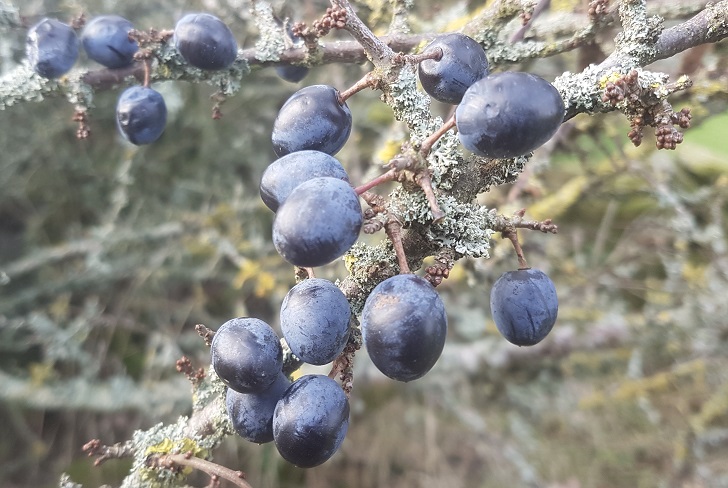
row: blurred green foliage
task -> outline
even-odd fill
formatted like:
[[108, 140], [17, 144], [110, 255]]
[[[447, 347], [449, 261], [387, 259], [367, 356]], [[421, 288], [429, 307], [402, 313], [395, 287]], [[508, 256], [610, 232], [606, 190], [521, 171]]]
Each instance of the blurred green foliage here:
[[[619, 115], [581, 116], [566, 124], [555, 144], [537, 152], [518, 183], [480, 195], [481, 202], [506, 214], [526, 206], [529, 218], [553, 218], [560, 228], [558, 236], [520, 233], [530, 263], [548, 272], [556, 283], [562, 307], [554, 335], [538, 347], [521, 351], [498, 337], [486, 306], [492, 281], [517, 264], [508, 243], [497, 243], [491, 260], [459, 262], [441, 289], [450, 318], [451, 334], [445, 354], [431, 374], [416, 384], [403, 385], [383, 380], [359, 353], [352, 409], [352, 427], [340, 455], [320, 468], [303, 472], [284, 463], [271, 445], [252, 446], [231, 438], [215, 457], [222, 464], [246, 471], [253, 487], [374, 487], [714, 487], [728, 486], [728, 281], [726, 129], [726, 43], [711, 48], [694, 89], [680, 100], [694, 109], [696, 123], [676, 152], [657, 152], [649, 137], [636, 149], [627, 140], [628, 125]], [[129, 464], [114, 460], [97, 469], [79, 450], [85, 441], [96, 437], [109, 444], [130, 438], [132, 431], [187, 412], [191, 403], [188, 382], [174, 371], [175, 360], [184, 354], [203, 367], [208, 363], [206, 348], [193, 330], [198, 322], [214, 328], [233, 316], [252, 315], [276, 325], [279, 303], [294, 281], [292, 269], [277, 256], [269, 240], [272, 216], [258, 198], [258, 179], [273, 156], [268, 136], [277, 109], [298, 86], [283, 82], [268, 68], [246, 78], [241, 92], [223, 104], [223, 120], [211, 121], [212, 88], [181, 83], [159, 84], [170, 109], [169, 125], [159, 143], [138, 149], [122, 142], [114, 127], [115, 90], [97, 94], [91, 116], [92, 137], [76, 141], [72, 106], [59, 98], [16, 106], [0, 113], [0, 408], [7, 428], [0, 443], [0, 486], [54, 486], [62, 470], [86, 485], [119, 484]], [[255, 43], [246, 1], [129, 2], [28, 0], [19, 6], [30, 21], [46, 14], [66, 19], [83, 9], [91, 15], [114, 11], [143, 27], [169, 28], [183, 11], [208, 10], [226, 19], [243, 45]], [[351, 100], [355, 133], [339, 157], [356, 183], [379, 171], [377, 164], [402, 132], [376, 94], [366, 91]], [[418, 0], [413, 17], [418, 30], [437, 30], [481, 7]], [[365, 66], [333, 65], [313, 69], [302, 84], [329, 83], [344, 89], [365, 74]], [[23, 29], [0, 29], [3, 72], [23, 59]], [[311, 22], [328, 2], [273, 2], [286, 15]], [[379, 32], [389, 25], [387, 2], [358, 1], [363, 16]], [[574, 54], [530, 66], [547, 75], [578, 65]], [[321, 270], [323, 277], [344, 278], [343, 264]]]

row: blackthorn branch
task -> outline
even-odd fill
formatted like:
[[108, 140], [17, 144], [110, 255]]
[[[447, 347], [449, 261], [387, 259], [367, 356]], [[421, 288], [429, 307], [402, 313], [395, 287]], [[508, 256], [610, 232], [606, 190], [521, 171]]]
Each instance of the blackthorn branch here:
[[[197, 73], [177, 59], [167, 43], [169, 36], [150, 34], [145, 59], [128, 68], [90, 72], [74, 80], [73, 75], [56, 82], [46, 81], [23, 89], [21, 81], [37, 78], [20, 70], [6, 77], [13, 82], [0, 89], [0, 106], [5, 106], [25, 96], [63, 94], [72, 96], [129, 82], [128, 75], [141, 79], [146, 87], [153, 80], [181, 78], [193, 81], [213, 81], [217, 86], [246, 76], [249, 70], [289, 63], [358, 62], [366, 56], [375, 64], [375, 71], [356, 85], [340, 94], [342, 102], [355, 92], [368, 86], [381, 90], [399, 118], [405, 120], [412, 131], [412, 147], [419, 145], [419, 154], [405, 148], [386, 173], [355, 190], [372, 206], [367, 216], [372, 228], [381, 223], [392, 243], [399, 269], [403, 274], [419, 267], [424, 257], [435, 255], [437, 264], [427, 269], [427, 278], [434, 286], [447, 276], [455, 261], [467, 255], [442, 245], [443, 240], [432, 239], [427, 232], [437, 233], [465, 213], [464, 209], [481, 190], [515, 178], [529, 156], [499, 160], [463, 155], [449, 129], [455, 121], [453, 117], [438, 131], [427, 105], [417, 104], [424, 98], [415, 96], [411, 64], [443, 56], [441, 51], [428, 54], [394, 54], [398, 51], [408, 52], [429, 35], [402, 35], [407, 2], [397, 2], [397, 35], [378, 39], [358, 17], [348, 1], [335, 1], [319, 23], [314, 23], [315, 36], [301, 28], [296, 33], [305, 39], [306, 49], [285, 49], [277, 59], [260, 59], [256, 49], [239, 50], [236, 65], [224, 74]], [[665, 99], [675, 91], [689, 87], [688, 81], [669, 83], [665, 78], [646, 71], [643, 84], [630, 75], [649, 62], [704, 42], [712, 42], [726, 37], [725, 1], [709, 6], [692, 19], [669, 29], [662, 29], [658, 21], [646, 13], [646, 2], [622, 2], [618, 12], [625, 31], [614, 54], [601, 64], [587, 68], [581, 74], [565, 74], [557, 84], [566, 103], [566, 116], [619, 109], [632, 118], [633, 140], [640, 138], [644, 125], [655, 126], [660, 146], [673, 147], [683, 139], [674, 126], [686, 128], [691, 120], [688, 109], [674, 112]], [[516, 45], [506, 48], [490, 34], [502, 32], [504, 21], [524, 12], [520, 2], [501, 1], [467, 27], [484, 46], [493, 48], [494, 65], [564, 52], [592, 41], [616, 16], [603, 1], [593, 1], [583, 20], [588, 23], [563, 42], [541, 44], [517, 37]], [[349, 299], [360, 302], [376, 284], [396, 272], [390, 251], [385, 257], [376, 250], [366, 250], [348, 266], [352, 275], [341, 284]], [[521, 228], [556, 233], [557, 227], [550, 221], [525, 221], [522, 213], [511, 219], [493, 216], [483, 226], [491, 231], [499, 231], [514, 243], [521, 268], [527, 267], [515, 230]], [[186, 430], [200, 436], [223, 431], [219, 424], [220, 404], [198, 404]], [[351, 389], [351, 366], [357, 339], [350, 338], [346, 351], [334, 361], [333, 376], [341, 375], [348, 396]], [[318, 38], [333, 28], [346, 29], [357, 41], [319, 46]], [[421, 187], [431, 214], [424, 218], [401, 211], [425, 207], [411, 202], [422, 196], [410, 189], [412, 181]], [[369, 193], [376, 184], [395, 180], [407, 183], [387, 198]], [[172, 470], [198, 457], [179, 459], [181, 453], [156, 456], [159, 466]], [[87, 105], [78, 104], [74, 118], [79, 124], [79, 132], [88, 135]], [[286, 350], [283, 371], [290, 373], [301, 363]], [[214, 111], [219, 116], [219, 104], [231, 93], [221, 90]], [[297, 269], [297, 276], [313, 278], [313, 271]], [[133, 455], [138, 448], [126, 446], [120, 453]], [[538, 15], [533, 11], [527, 25], [535, 25]], [[211, 340], [211, 330], [202, 328], [206, 341]], [[205, 389], [206, 377], [192, 386]], [[187, 362], [180, 368], [195, 376]], [[90, 446], [87, 450], [97, 452], [101, 447]], [[467, 176], [454, 176], [459, 170]], [[19, 269], [17, 262], [8, 269]], [[219, 436], [209, 442], [214, 446]], [[315, 50], [322, 56], [311, 56]]]

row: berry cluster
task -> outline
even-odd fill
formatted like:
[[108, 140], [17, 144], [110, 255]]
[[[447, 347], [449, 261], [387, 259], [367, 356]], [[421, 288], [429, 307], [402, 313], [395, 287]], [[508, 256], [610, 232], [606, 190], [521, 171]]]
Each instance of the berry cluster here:
[[[292, 383], [282, 374], [281, 346], [270, 327], [256, 319], [241, 318], [225, 323], [215, 335], [212, 345], [213, 365], [219, 377], [229, 386], [227, 409], [235, 429], [243, 438], [260, 443], [273, 440], [282, 456], [299, 467], [312, 467], [326, 461], [340, 446], [348, 428], [348, 379], [342, 389], [332, 378], [342, 371], [336, 364], [349, 361], [358, 344], [350, 326], [351, 312], [347, 298], [333, 283], [313, 277], [312, 267], [324, 265], [343, 255], [357, 239], [366, 215], [369, 233], [389, 224], [370, 225], [378, 213], [386, 212], [381, 197], [366, 198], [371, 207], [362, 213], [358, 198], [363, 191], [352, 187], [343, 165], [333, 156], [347, 142], [353, 118], [344, 100], [360, 88], [340, 92], [329, 85], [313, 85], [297, 91], [282, 106], [272, 129], [272, 144], [278, 157], [261, 176], [260, 198], [276, 215], [273, 225], [273, 242], [280, 255], [292, 264], [307, 269], [308, 278], [291, 288], [280, 309], [280, 329], [291, 352], [303, 362], [319, 366], [334, 362], [330, 376], [305, 375]], [[487, 76], [487, 60], [481, 47], [467, 37], [457, 34], [439, 39], [428, 47], [419, 68], [424, 89], [441, 101], [463, 105], [465, 146], [487, 156], [519, 155], [538, 146], [554, 133], [563, 118], [563, 103], [554, 88], [542, 79], [521, 72]], [[402, 272], [379, 283], [367, 297], [360, 315], [362, 341], [374, 365], [387, 377], [404, 383], [418, 379], [429, 372], [442, 354], [448, 330], [444, 304], [434, 287], [447, 277], [454, 260], [442, 257], [423, 279], [405, 270], [406, 258], [402, 260]], [[493, 286], [491, 297], [494, 321], [505, 338], [516, 345], [535, 345], [547, 335], [555, 323], [558, 305], [554, 286], [542, 271], [522, 269], [504, 274]], [[398, 253], [402, 251], [394, 232], [387, 231]], [[518, 139], [507, 132], [527, 129]], [[547, 103], [531, 104], [529, 96]], [[366, 78], [356, 87], [369, 86]], [[481, 132], [495, 135], [486, 140]]]
[[[135, 39], [133, 23], [117, 15], [104, 15], [92, 19], [85, 27], [81, 36], [81, 43], [90, 59], [110, 69], [128, 68], [137, 58], [145, 60], [145, 76], [144, 85], [127, 88], [119, 97], [116, 110], [117, 127], [126, 140], [136, 145], [149, 144], [157, 140], [163, 133], [166, 125], [167, 111], [162, 95], [150, 87], [149, 71], [150, 53], [139, 51], [139, 45]], [[191, 65], [204, 70], [219, 70], [229, 67], [237, 57], [237, 43], [230, 29], [217, 17], [205, 13], [187, 14], [177, 22], [174, 32], [174, 43], [181, 56]], [[57, 20], [45, 18], [35, 25], [28, 32], [26, 46], [28, 60], [35, 72], [46, 78], [57, 78], [68, 72], [77, 60], [79, 39], [72, 27]], [[78, 136], [88, 136], [88, 128], [84, 117]]]
[[[224, 323], [214, 335], [211, 346], [212, 365], [219, 378], [229, 387], [226, 398], [227, 409], [234, 429], [242, 437], [252, 442], [263, 443], [274, 441], [281, 455], [290, 462], [300, 467], [311, 467], [321, 464], [333, 455], [342, 443], [348, 427], [349, 407], [346, 395], [339, 385], [331, 378], [319, 375], [306, 375], [292, 383], [283, 373], [282, 347], [276, 334], [268, 324], [255, 318], [237, 318]], [[348, 341], [351, 311], [346, 297], [333, 283], [322, 279], [308, 279], [293, 287], [283, 301], [280, 314], [281, 329], [288, 345], [296, 356], [309, 363], [318, 365], [330, 363], [342, 352]]]
[[[428, 171], [418, 171], [411, 155], [404, 152], [386, 175], [354, 189], [342, 164], [334, 156], [350, 138], [353, 117], [345, 100], [365, 87], [378, 87], [378, 81], [373, 74], [342, 93], [330, 85], [312, 85], [296, 91], [281, 108], [273, 124], [271, 141], [278, 159], [269, 165], [260, 181], [260, 196], [275, 215], [272, 232], [273, 245], [285, 261], [306, 270], [308, 278], [291, 288], [280, 308], [280, 328], [286, 344], [300, 361], [314, 365], [334, 363], [331, 376], [305, 375], [292, 382], [284, 373], [282, 341], [266, 322], [248, 317], [232, 319], [218, 328], [211, 343], [212, 366], [227, 388], [226, 407], [236, 433], [255, 443], [274, 442], [282, 457], [299, 467], [312, 467], [327, 461], [341, 445], [348, 429], [350, 377], [342, 387], [333, 378], [349, 367], [360, 336], [346, 296], [330, 281], [314, 278], [312, 268], [325, 265], [343, 256], [357, 240], [367, 217], [366, 233], [385, 229], [397, 256], [401, 273], [379, 283], [370, 293], [361, 310], [361, 338], [375, 366], [386, 376], [403, 383], [421, 378], [431, 370], [443, 351], [448, 329], [444, 305], [435, 287], [447, 278], [456, 259], [442, 256], [423, 278], [410, 274], [396, 215], [377, 221], [377, 215], [387, 213], [385, 199], [368, 191], [380, 182], [398, 179], [402, 171], [415, 171], [414, 180], [422, 187], [438, 221], [446, 216], [439, 211]], [[457, 105], [452, 125], [445, 125], [419, 147], [424, 159], [435, 141], [455, 124], [463, 147], [487, 158], [508, 158], [526, 154], [548, 141], [563, 121], [564, 105], [558, 92], [549, 82], [529, 73], [509, 72], [489, 75], [487, 56], [478, 42], [461, 34], [450, 34], [433, 41], [420, 56], [405, 56], [403, 62], [418, 63], [418, 75], [425, 92], [440, 102]], [[150, 87], [150, 55], [138, 51], [130, 22], [118, 16], [103, 16], [89, 22], [81, 39], [89, 57], [115, 70], [142, 58], [146, 68], [145, 85], [128, 88], [119, 97], [116, 114], [119, 131], [133, 144], [150, 144], [162, 136], [168, 115], [162, 95]], [[553, 284], [544, 273], [526, 267], [504, 274], [492, 287], [491, 305], [496, 325], [507, 340], [518, 345], [535, 345], [552, 330], [559, 306]], [[189, 65], [205, 70], [227, 69], [237, 58], [237, 42], [226, 25], [212, 14], [193, 13], [178, 20], [172, 38], [177, 50]], [[73, 28], [47, 19], [31, 29], [28, 38], [28, 57], [39, 74], [50, 77], [65, 74], [77, 57], [77, 41]], [[346, 25], [346, 10], [329, 9], [323, 19], [314, 25], [318, 35]], [[291, 42], [298, 42], [306, 33], [294, 28], [289, 34]], [[305, 71], [280, 75], [294, 82], [305, 76]], [[363, 212], [358, 196], [362, 195], [371, 207]]]

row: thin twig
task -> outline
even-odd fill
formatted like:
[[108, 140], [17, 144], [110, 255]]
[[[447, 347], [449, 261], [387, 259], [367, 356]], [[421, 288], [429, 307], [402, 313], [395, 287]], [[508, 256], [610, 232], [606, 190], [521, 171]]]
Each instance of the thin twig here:
[[442, 126], [438, 129], [426, 139], [422, 143], [420, 147], [420, 153], [423, 158], [427, 157], [435, 143], [446, 133], [451, 129], [456, 126], [455, 114], [453, 114], [448, 120], [444, 122]]
[[385, 224], [384, 228], [386, 233], [393, 245], [397, 259], [401, 274], [407, 274], [411, 273], [402, 241], [402, 236], [401, 232], [402, 226], [399, 220], [395, 216], [391, 215]]
[[149, 58], [145, 58], [144, 61], [144, 77], [143, 86], [147, 88], [150, 86], [151, 72], [151, 59]]
[[361, 198], [368, 204], [375, 213], [381, 213], [386, 212], [386, 207], [385, 209], [386, 202], [384, 197], [380, 195], [367, 191], [360, 194]]
[[446, 214], [440, 208], [433, 190], [431, 178], [428, 169], [425, 169], [418, 172], [415, 176], [415, 182], [421, 187], [424, 192], [432, 213], [433, 215], [433, 224], [441, 222], [445, 218]]
[[244, 480], [244, 473], [241, 471], [235, 471], [207, 460], [193, 456], [189, 453], [185, 454], [169, 454], [160, 456], [150, 459], [150, 465], [169, 469], [173, 469], [179, 466], [188, 466], [213, 476], [217, 476], [224, 479], [241, 488], [252, 488], [252, 486]]
[[92, 439], [82, 447], [82, 451], [86, 453], [88, 457], [97, 457], [94, 462], [94, 466], [99, 466], [110, 459], [120, 459], [133, 457], [134, 453], [133, 446], [130, 440], [122, 443], [118, 443], [111, 446], [103, 445], [99, 439]]
[[192, 364], [190, 359], [186, 356], [182, 356], [176, 363], [176, 370], [181, 373], [183, 373], [186, 377], [191, 383], [194, 388], [195, 388], [204, 380], [205, 376], [205, 371], [202, 367], [195, 369]]
[[546, 219], [542, 221], [527, 220], [523, 220], [526, 210], [527, 209], [522, 209], [516, 212], [515, 212], [513, 217], [508, 217], [501, 215], [495, 217], [491, 227], [494, 231], [499, 232], [507, 231], [509, 229], [525, 229], [539, 231], [545, 233], [558, 234], [558, 225], [554, 224], [552, 219]]
[[202, 337], [205, 343], [208, 347], [211, 346], [212, 341], [215, 331], [208, 328], [202, 324], [197, 324], [195, 327], [195, 331]]
[[517, 231], [514, 227], [513, 229], [506, 229], [501, 232], [502, 237], [510, 240], [513, 246], [519, 261], [519, 270], [529, 269], [526, 259], [519, 241]]
[[393, 63], [399, 65], [408, 64], [412, 64], [416, 65], [426, 60], [434, 60], [438, 61], [442, 59], [443, 51], [441, 47], [435, 47], [437, 48], [426, 50], [428, 51], [422, 53], [413, 55], [400, 52], [393, 57]]
[[527, 23], [520, 28], [510, 39], [511, 43], [514, 43], [523, 40], [526, 33], [532, 26], [535, 21], [541, 13], [543, 13], [550, 4], [551, 0], [539, 0], [539, 2], [536, 6], [531, 14], [529, 19]]
[[342, 92], [339, 92], [338, 96], [339, 100], [339, 104], [343, 105], [350, 97], [359, 92], [369, 87], [375, 88], [378, 82], [378, 80], [369, 72], [361, 79], [354, 84], [354, 85]]
[[377, 68], [385, 68], [390, 64], [396, 53], [384, 41], [376, 36], [362, 21], [356, 14], [348, 0], [331, 0], [332, 6], [343, 9], [347, 12], [345, 29], [354, 37], [363, 48], [368, 57]]
[[340, 355], [334, 361], [328, 376], [333, 379], [339, 378], [342, 382], [342, 388], [349, 399], [353, 386], [353, 376], [354, 372], [353, 363], [356, 351], [360, 350], [362, 343], [362, 339], [361, 332], [358, 321], [355, 315], [352, 315], [349, 326], [350, 330], [350, 334], [346, 346]]
[[395, 169], [391, 169], [381, 175], [362, 185], [357, 187], [354, 189], [357, 195], [361, 195], [382, 183], [388, 182], [397, 179], [399, 172]]

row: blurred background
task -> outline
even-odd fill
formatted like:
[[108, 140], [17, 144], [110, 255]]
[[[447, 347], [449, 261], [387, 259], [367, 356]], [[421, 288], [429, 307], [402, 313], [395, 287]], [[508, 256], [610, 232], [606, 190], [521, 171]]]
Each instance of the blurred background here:
[[[559, 234], [520, 233], [529, 264], [545, 271], [555, 282], [560, 301], [559, 318], [552, 334], [540, 345], [523, 349], [508, 344], [496, 331], [488, 307], [491, 283], [518, 264], [509, 242], [494, 241], [490, 259], [460, 261], [438, 290], [445, 301], [451, 328], [443, 357], [426, 377], [409, 385], [390, 381], [370, 365], [363, 350], [357, 355], [350, 430], [340, 452], [323, 466], [304, 471], [284, 463], [271, 444], [259, 446], [231, 437], [215, 454], [216, 462], [245, 471], [254, 488], [315, 487], [483, 487], [605, 488], [610, 487], [728, 487], [728, 156], [728, 45], [725, 41], [648, 67], [676, 76], [689, 71], [695, 88], [671, 98], [674, 108], [692, 107], [693, 125], [676, 151], [657, 151], [650, 134], [637, 149], [628, 140], [629, 123], [620, 115], [578, 116], [567, 123], [547, 146], [538, 150], [517, 182], [479, 195], [480, 202], [506, 215], [526, 207], [526, 218], [555, 220]], [[244, 78], [242, 90], [223, 105], [223, 119], [212, 120], [212, 87], [168, 82], [152, 86], [164, 95], [170, 114], [165, 134], [153, 145], [133, 148], [115, 131], [114, 108], [120, 89], [98, 92], [90, 116], [91, 138], [77, 141], [72, 105], [60, 98], [16, 105], [0, 112], [0, 451], [0, 487], [56, 487], [62, 471], [84, 486], [119, 485], [131, 463], [119, 459], [95, 468], [80, 447], [93, 437], [108, 445], [131, 438], [132, 432], [191, 412], [190, 383], [175, 370], [175, 361], [186, 354], [196, 366], [208, 367], [208, 351], [193, 329], [198, 322], [214, 329], [233, 316], [256, 316], [277, 328], [279, 304], [294, 282], [293, 269], [278, 256], [270, 240], [272, 216], [258, 196], [259, 175], [274, 158], [269, 135], [278, 108], [299, 87], [322, 82], [344, 89], [364, 75], [367, 65], [332, 65], [315, 68], [298, 85], [282, 81], [271, 67]], [[17, 1], [27, 26], [45, 16], [68, 20], [79, 13], [123, 15], [141, 29], [170, 28], [184, 12], [205, 10], [226, 20], [242, 46], [253, 46], [257, 35], [247, 0]], [[369, 89], [349, 100], [355, 129], [339, 157], [356, 184], [380, 172], [380, 165], [407, 133]], [[417, 0], [411, 19], [415, 32], [457, 29], [482, 2]], [[552, 80], [565, 70], [575, 71], [611, 51], [613, 32], [589, 48], [507, 69], [529, 70]], [[0, 25], [0, 75], [12, 71], [24, 59], [25, 28]], [[385, 33], [391, 17], [391, 1], [354, 1], [363, 19], [378, 33]], [[323, 1], [271, 2], [280, 14], [311, 23], [329, 4]], [[319, 277], [345, 278], [343, 263], [323, 267]], [[584, 13], [582, 3], [561, 1], [550, 8]], [[450, 107], [434, 104], [432, 112], [445, 116]], [[192, 486], [205, 486], [206, 477], [191, 477]], [[682, 4], [653, 2], [667, 11]]]

